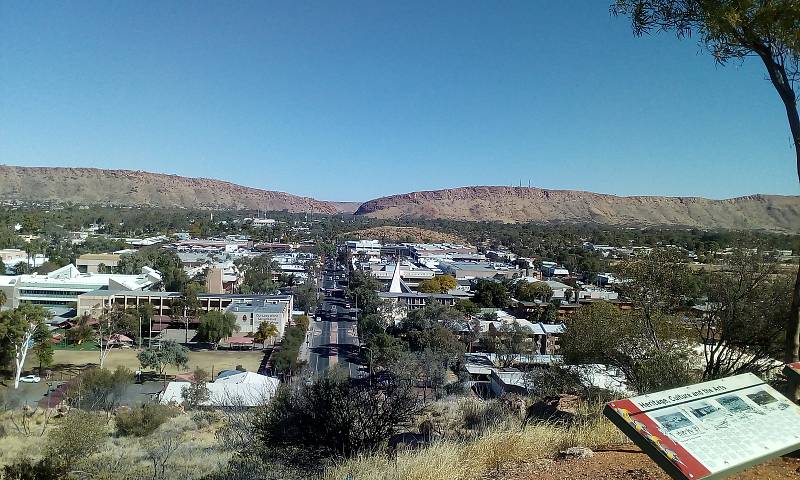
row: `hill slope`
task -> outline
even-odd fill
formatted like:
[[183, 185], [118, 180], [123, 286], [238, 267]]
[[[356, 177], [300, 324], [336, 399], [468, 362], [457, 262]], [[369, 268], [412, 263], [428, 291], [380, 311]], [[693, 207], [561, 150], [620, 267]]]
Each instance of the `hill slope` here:
[[284, 193], [245, 187], [223, 181], [126, 170], [111, 170], [87, 168], [20, 167], [0, 165], [0, 200], [6, 201], [68, 203], [92, 205], [97, 204], [123, 206], [149, 206], [212, 209], [255, 209], [296, 212], [306, 212], [313, 208], [314, 212], [337, 214], [337, 207], [331, 203]]
[[362, 204], [355, 214], [385, 219], [414, 218], [517, 222], [560, 222], [593, 223], [612, 225], [660, 225], [736, 229], [757, 229], [800, 233], [800, 196], [757, 195], [721, 200], [712, 200], [696, 197], [675, 197], [641, 196], [624, 197], [569, 190], [550, 190], [523, 187], [477, 186], [431, 191], [416, 192], [379, 198]]

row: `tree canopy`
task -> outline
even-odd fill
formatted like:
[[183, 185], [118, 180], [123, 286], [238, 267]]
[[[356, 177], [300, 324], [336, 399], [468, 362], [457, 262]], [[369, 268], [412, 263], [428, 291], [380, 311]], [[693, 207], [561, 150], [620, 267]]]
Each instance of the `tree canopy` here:
[[223, 338], [230, 337], [235, 332], [239, 330], [234, 314], [227, 312], [213, 310], [201, 315], [197, 333], [199, 340], [212, 343], [216, 346]]
[[422, 293], [445, 293], [452, 289], [456, 288], [457, 284], [456, 279], [449, 275], [437, 275], [432, 278], [421, 281], [418, 285], [417, 290]]

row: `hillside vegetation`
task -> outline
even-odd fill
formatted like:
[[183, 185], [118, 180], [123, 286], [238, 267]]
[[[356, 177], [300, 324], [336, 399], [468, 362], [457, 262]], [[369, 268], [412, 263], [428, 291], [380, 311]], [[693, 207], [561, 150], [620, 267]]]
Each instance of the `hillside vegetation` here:
[[348, 232], [345, 236], [352, 239], [384, 239], [388, 241], [399, 242], [415, 242], [448, 243], [461, 244], [468, 243], [463, 237], [454, 234], [416, 227], [406, 226], [379, 226]]
[[94, 205], [176, 207], [196, 209], [253, 209], [294, 212], [337, 213], [338, 209], [331, 203], [285, 193], [246, 187], [218, 180], [186, 177], [137, 171], [80, 168], [17, 167], [0, 165], [0, 200], [33, 203], [43, 202]]

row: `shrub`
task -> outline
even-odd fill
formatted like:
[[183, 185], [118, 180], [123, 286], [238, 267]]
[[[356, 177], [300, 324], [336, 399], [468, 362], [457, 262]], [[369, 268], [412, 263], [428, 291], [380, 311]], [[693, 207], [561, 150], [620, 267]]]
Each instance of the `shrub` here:
[[115, 422], [117, 431], [120, 435], [129, 436], [145, 437], [149, 435], [165, 422], [179, 413], [178, 409], [173, 406], [157, 404], [145, 404], [140, 407], [121, 411], [116, 415]]
[[78, 410], [72, 410], [62, 421], [60, 425], [48, 434], [46, 446], [47, 455], [58, 465], [68, 470], [77, 462], [97, 452], [98, 448], [107, 440], [107, 432], [104, 423], [93, 414]]
[[472, 399], [468, 399], [459, 404], [459, 411], [463, 428], [470, 430], [483, 431], [489, 428], [505, 422], [511, 418], [513, 418], [513, 414], [507, 405], [497, 400], [484, 401]]
[[9, 480], [58, 480], [65, 477], [67, 472], [61, 467], [55, 464], [50, 460], [45, 458], [35, 462], [27, 458], [23, 458], [12, 464], [6, 465], [3, 468], [1, 478]]

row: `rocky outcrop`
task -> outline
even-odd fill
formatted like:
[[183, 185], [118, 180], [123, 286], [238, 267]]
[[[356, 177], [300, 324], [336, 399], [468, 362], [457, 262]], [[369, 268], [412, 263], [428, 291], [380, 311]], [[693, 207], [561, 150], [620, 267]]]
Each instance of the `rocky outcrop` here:
[[627, 197], [568, 190], [551, 190], [523, 187], [477, 186], [431, 191], [416, 192], [384, 197], [366, 202], [357, 210], [356, 214], [385, 219], [410, 218], [463, 220], [468, 221], [499, 221], [511, 223], [529, 222], [544, 223], [590, 223], [621, 226], [677, 226], [742, 230], [753, 229], [799, 233], [800, 229], [800, 196], [756, 195], [720, 200], [714, 200], [696, 197], [631, 196]]
[[110, 170], [89, 168], [24, 167], [0, 166], [0, 200], [30, 203], [68, 203], [85, 205], [140, 206], [169, 207], [205, 209], [256, 209], [276, 211], [303, 212], [311, 211], [328, 214], [337, 214], [337, 206], [331, 203], [285, 193], [246, 187], [224, 181], [127, 170]]

